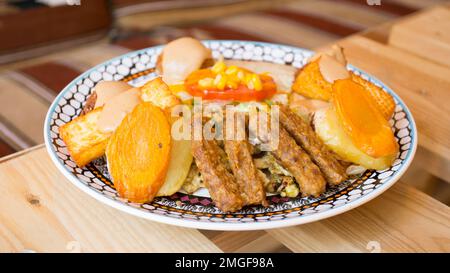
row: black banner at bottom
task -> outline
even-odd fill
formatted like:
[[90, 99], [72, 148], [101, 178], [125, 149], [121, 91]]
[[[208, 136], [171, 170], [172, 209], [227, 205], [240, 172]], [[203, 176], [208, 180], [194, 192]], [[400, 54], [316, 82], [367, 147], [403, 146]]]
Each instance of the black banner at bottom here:
[[287, 253], [259, 254], [255, 253], [213, 254], [200, 253], [196, 254], [166, 254], [160, 253], [158, 254], [34, 254], [0, 254], [0, 262], [5, 269], [8, 263], [14, 266], [15, 270], [28, 266], [34, 270], [41, 268], [46, 272], [50, 269], [63, 269], [80, 270], [92, 272], [96, 269], [102, 272], [109, 270], [117, 270], [128, 272], [138, 269], [142, 272], [278, 272], [283, 271], [298, 272], [307, 270], [342, 269], [378, 270], [391, 270], [397, 266], [404, 271], [410, 268], [415, 269], [424, 264], [430, 271], [433, 266], [441, 267], [448, 258], [449, 254], [301, 254]]

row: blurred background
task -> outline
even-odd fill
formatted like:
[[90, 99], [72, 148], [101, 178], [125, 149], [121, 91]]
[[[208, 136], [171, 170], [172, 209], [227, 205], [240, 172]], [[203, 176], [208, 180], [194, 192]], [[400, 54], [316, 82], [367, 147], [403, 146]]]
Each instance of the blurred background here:
[[[449, 1], [442, 0], [214, 0], [0, 0], [0, 157], [43, 143], [43, 125], [46, 112], [51, 102], [66, 84], [87, 69], [106, 60], [130, 51], [164, 43], [181, 36], [192, 36], [199, 39], [234, 39], [264, 41], [282, 43], [311, 49], [327, 45], [352, 34], [371, 29], [367, 34], [370, 38], [382, 41], [385, 37], [377, 36], [376, 28], [385, 26], [391, 21], [437, 4]], [[422, 166], [416, 160], [403, 179], [414, 186], [445, 203], [450, 205], [450, 187], [446, 182], [421, 170]]]

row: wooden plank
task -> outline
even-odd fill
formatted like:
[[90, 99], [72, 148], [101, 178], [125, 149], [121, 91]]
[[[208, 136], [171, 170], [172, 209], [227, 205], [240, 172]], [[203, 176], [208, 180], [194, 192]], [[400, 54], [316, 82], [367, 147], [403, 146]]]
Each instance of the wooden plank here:
[[45, 149], [45, 144], [40, 144], [35, 146], [34, 146], [30, 148], [25, 149], [17, 152], [0, 158], [0, 163], [2, 163], [12, 159], [15, 158], [19, 157], [28, 153], [35, 150], [40, 149], [44, 147]]
[[450, 8], [443, 6], [439, 6], [418, 14], [394, 24], [391, 31], [389, 39], [389, 44], [396, 47], [414, 54], [421, 57], [443, 65], [450, 66]]
[[265, 234], [246, 244], [241, 246], [233, 252], [240, 253], [291, 253], [293, 252], [273, 237], [266, 233]]
[[364, 205], [341, 215], [317, 222], [288, 228], [270, 230], [266, 231], [294, 252], [446, 252], [450, 251], [450, 208], [428, 196], [402, 183], [398, 183], [379, 197]]
[[440, 157], [438, 157], [430, 151], [421, 147], [418, 147], [414, 160], [412, 165], [419, 165], [422, 169], [422, 170], [427, 172], [449, 183], [450, 183], [450, 161]]
[[291, 252], [285, 246], [269, 235], [264, 231], [217, 231], [201, 230], [200, 232], [208, 238], [218, 247], [223, 251], [227, 253], [232, 252], [249, 252], [253, 253], [262, 252]]
[[83, 193], [70, 183], [56, 168], [51, 161], [44, 148], [42, 148], [5, 162], [0, 165], [0, 189], [2, 196], [0, 203], [0, 252], [19, 252], [26, 249], [41, 252], [68, 252], [72, 251], [93, 252], [222, 252], [216, 246], [197, 230], [183, 228], [161, 224], [129, 215], [103, 204]]
[[353, 36], [338, 42], [344, 49], [349, 62], [380, 79], [395, 91], [405, 102], [412, 112], [418, 127], [419, 145], [425, 148], [441, 158], [450, 161], [450, 109], [447, 104], [450, 99], [450, 68], [439, 65], [393, 47], [385, 45], [361, 36]]
[[250, 243], [260, 237], [266, 233], [263, 231], [228, 231], [224, 232], [218, 231], [200, 231], [206, 236], [218, 247], [225, 252], [234, 252], [241, 247]]

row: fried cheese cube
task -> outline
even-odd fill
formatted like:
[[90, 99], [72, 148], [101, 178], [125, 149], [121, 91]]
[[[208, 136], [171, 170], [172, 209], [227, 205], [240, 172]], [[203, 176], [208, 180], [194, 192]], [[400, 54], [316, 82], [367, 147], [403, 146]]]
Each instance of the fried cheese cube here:
[[97, 123], [103, 107], [99, 107], [84, 115], [78, 117], [60, 127], [59, 130], [60, 135], [66, 145], [70, 155], [78, 166], [82, 167], [98, 157], [102, 156], [105, 152], [106, 147], [110, 134], [101, 132], [97, 127]]

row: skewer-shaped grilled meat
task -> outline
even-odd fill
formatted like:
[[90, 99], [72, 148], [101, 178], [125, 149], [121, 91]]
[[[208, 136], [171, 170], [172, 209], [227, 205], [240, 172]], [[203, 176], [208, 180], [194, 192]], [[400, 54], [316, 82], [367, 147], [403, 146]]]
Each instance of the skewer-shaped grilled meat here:
[[[266, 143], [271, 147], [271, 154], [278, 160], [280, 164], [290, 172], [294, 177], [299, 186], [303, 196], [318, 196], [325, 191], [326, 186], [326, 182], [318, 166], [312, 161], [307, 153], [302, 149], [282, 126], [279, 127], [278, 134], [278, 146], [274, 138], [276, 133], [271, 130], [262, 130], [254, 128], [257, 124], [254, 123], [249, 123], [249, 130], [261, 140]], [[259, 115], [258, 122], [258, 128], [265, 128], [264, 124], [259, 124], [262, 122], [267, 122], [266, 126], [269, 127], [272, 123], [270, 117], [266, 116], [265, 121], [261, 120]]]
[[316, 197], [325, 191], [326, 183], [318, 166], [313, 163], [309, 156], [301, 147], [297, 145], [295, 141], [284, 128], [281, 127], [279, 131], [279, 143], [277, 148], [271, 152], [284, 168], [286, 168], [295, 178], [299, 186], [303, 196], [312, 196]]
[[[216, 205], [220, 209], [225, 212], [233, 212], [243, 208], [244, 203], [240, 193], [239, 187], [233, 175], [226, 169], [226, 165], [222, 162], [220, 154], [224, 153], [218, 145], [216, 140], [196, 139], [193, 136], [192, 143], [192, 153], [198, 168], [203, 177], [204, 183]], [[197, 122], [201, 123], [201, 119], [194, 118], [193, 123]]]
[[245, 121], [238, 118], [235, 122], [234, 128], [230, 128], [230, 130], [234, 130], [234, 137], [229, 139], [225, 136], [224, 144], [226, 153], [233, 173], [240, 190], [244, 205], [251, 205], [262, 204], [266, 207], [268, 204], [266, 198], [265, 190], [263, 184], [253, 162], [253, 159], [251, 154], [250, 145], [245, 139], [240, 140], [236, 138], [237, 132], [237, 128], [243, 127], [245, 131]]
[[345, 167], [340, 164], [336, 157], [323, 143], [316, 134], [310, 125], [292, 111], [286, 106], [280, 105], [280, 121], [282, 125], [302, 148], [308, 153], [314, 163], [319, 167], [328, 183], [331, 185], [337, 185], [347, 179]]

